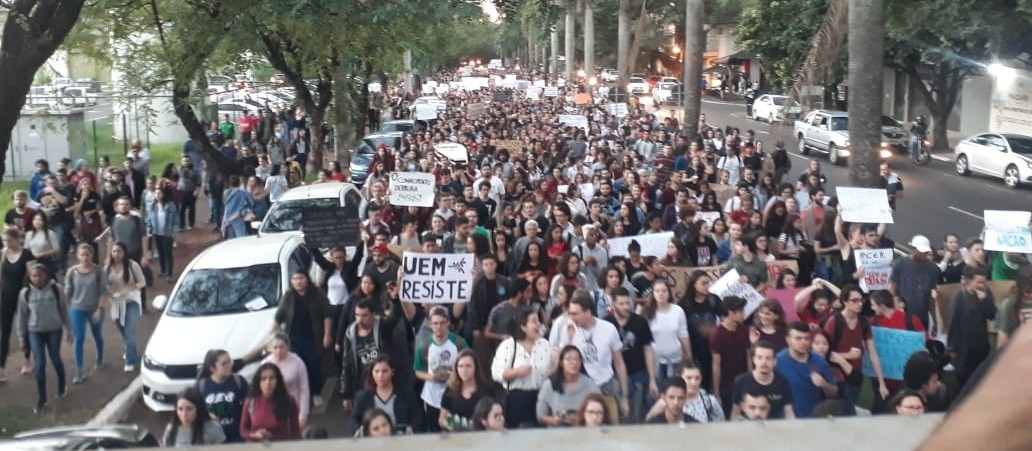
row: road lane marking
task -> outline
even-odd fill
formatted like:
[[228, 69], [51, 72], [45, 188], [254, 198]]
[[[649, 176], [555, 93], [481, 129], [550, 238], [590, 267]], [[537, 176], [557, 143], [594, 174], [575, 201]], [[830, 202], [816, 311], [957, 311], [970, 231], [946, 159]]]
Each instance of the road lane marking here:
[[933, 154], [929, 156], [934, 160], [942, 162], [952, 163], [954, 161], [948, 157], [944, 157]]
[[767, 135], [771, 134], [767, 131], [761, 130], [754, 130], [758, 133]]
[[701, 100], [702, 103], [712, 104], [719, 105], [729, 105], [733, 106], [737, 105], [744, 106], [744, 103], [739, 103], [741, 102], [736, 103], [723, 101], [705, 100]]
[[953, 206], [948, 206], [948, 209], [952, 210], [959, 213], [972, 217], [979, 220], [984, 220], [982, 216], [969, 212]]

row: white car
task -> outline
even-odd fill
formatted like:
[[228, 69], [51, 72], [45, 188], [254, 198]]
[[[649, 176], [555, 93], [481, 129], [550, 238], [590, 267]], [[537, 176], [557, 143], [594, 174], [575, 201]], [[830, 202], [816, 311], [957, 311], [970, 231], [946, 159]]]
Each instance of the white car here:
[[1003, 179], [1005, 185], [1011, 188], [1016, 188], [1024, 183], [1032, 183], [1032, 137], [1024, 135], [1012, 134], [982, 133], [960, 141], [954, 150], [957, 174], [968, 175], [972, 172], [977, 172]]
[[637, 94], [649, 94], [649, 84], [644, 78], [640, 77], [631, 77], [628, 79], [628, 83], [626, 87], [628, 93], [632, 95]]
[[796, 103], [789, 107], [785, 107], [788, 101], [788, 96], [779, 95], [765, 94], [759, 97], [754, 101], [752, 111], [753, 119], [761, 120], [765, 120], [771, 123], [784, 120], [791, 120], [797, 118], [802, 112], [801, 107]]
[[453, 165], [458, 168], [466, 168], [469, 162], [469, 155], [468, 150], [464, 145], [451, 142], [443, 142], [435, 145], [434, 150], [438, 156], [449, 159]]
[[616, 82], [619, 78], [619, 72], [615, 69], [605, 69], [601, 75], [601, 79], [606, 82]]
[[675, 94], [679, 94], [681, 84], [674, 79], [665, 76], [662, 82], [661, 80], [652, 91], [652, 95], [656, 102], [661, 102], [676, 101], [677, 99]]
[[299, 270], [310, 271], [313, 259], [300, 237], [290, 234], [265, 237], [250, 236], [220, 242], [198, 255], [186, 268], [168, 297], [158, 295], [152, 303], [161, 316], [143, 355], [141, 373], [144, 403], [154, 411], [172, 411], [179, 391], [194, 384], [205, 354], [209, 349], [226, 350], [234, 361], [234, 371], [249, 380], [257, 369], [258, 361], [245, 365], [240, 358], [260, 346], [269, 337], [279, 299], [289, 287], [291, 274]]
[[285, 192], [272, 206], [266, 215], [263, 221], [255, 221], [250, 224], [258, 231], [260, 237], [281, 234], [290, 234], [303, 237], [301, 230], [302, 210], [310, 208], [343, 208], [349, 210], [348, 215], [362, 219], [365, 212], [366, 200], [354, 184], [342, 182], [328, 182], [296, 187]]

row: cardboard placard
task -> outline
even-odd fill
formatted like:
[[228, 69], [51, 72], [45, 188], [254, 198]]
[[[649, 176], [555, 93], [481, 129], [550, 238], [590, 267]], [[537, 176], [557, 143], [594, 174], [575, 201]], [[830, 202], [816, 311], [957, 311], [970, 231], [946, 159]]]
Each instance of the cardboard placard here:
[[1030, 221], [1032, 221], [1032, 214], [1028, 211], [1012, 211], [984, 210], [985, 232], [984, 246], [985, 250], [1020, 253], [1032, 253], [1032, 229], [1030, 229]]
[[725, 266], [690, 267], [676, 266], [667, 266], [665, 277], [671, 286], [672, 299], [681, 300], [687, 291], [689, 281], [692, 273], [696, 271], [703, 271], [710, 277], [711, 281], [717, 280]]
[[715, 194], [719, 205], [723, 207], [730, 198], [734, 197], [737, 193], [737, 186], [724, 184], [710, 184], [709, 186]]
[[846, 187], [838, 187], [836, 192], [842, 207], [841, 217], [845, 221], [855, 223], [894, 223], [893, 214], [888, 202], [888, 196], [885, 189]]
[[474, 254], [431, 254], [406, 252], [403, 257], [402, 274], [399, 293], [402, 301], [422, 303], [462, 303], [469, 302], [471, 298], [474, 272]]
[[306, 208], [302, 210], [302, 228], [305, 242], [310, 248], [319, 249], [358, 245], [362, 242], [359, 227], [361, 220], [352, 208], [330, 208], [320, 207], [318, 208]]
[[489, 107], [489, 103], [476, 103], [470, 104], [467, 108], [467, 114], [468, 118], [473, 119], [477, 119], [482, 118], [488, 116]]
[[[939, 333], [947, 333], [952, 320], [952, 313], [951, 304], [953, 297], [961, 288], [961, 283], [956, 283], [952, 284], [945, 284], [939, 285], [935, 288], [937, 293], [935, 300], [935, 306], [941, 320]], [[999, 308], [1003, 300], [1013, 295], [1012, 291], [1015, 285], [1015, 281], [990, 281], [986, 284], [988, 289], [992, 292], [995, 304]]]
[[436, 181], [435, 177], [432, 173], [414, 172], [392, 172], [390, 176], [389, 191], [389, 201], [391, 205], [399, 206], [434, 207]]
[[[902, 380], [904, 367], [907, 361], [913, 353], [925, 349], [926, 334], [918, 332], [880, 327], [872, 327], [872, 336], [877, 353], [880, 359], [882, 372], [885, 379]], [[876, 376], [868, 354], [865, 352], [863, 360], [863, 372], [865, 376], [872, 377]]]
[[747, 317], [757, 309], [764, 299], [762, 295], [756, 291], [754, 287], [746, 283], [741, 282], [741, 277], [736, 269], [732, 269], [711, 284], [710, 292], [723, 298], [729, 296], [737, 296], [746, 300], [745, 313]]
[[661, 259], [667, 252], [667, 245], [673, 237], [673, 232], [664, 232], [658, 233], [615, 238], [610, 238], [607, 240], [609, 253], [610, 257], [619, 256], [628, 257], [628, 253], [627, 249], [632, 241], [637, 241], [641, 247], [641, 256], [654, 256]]
[[512, 161], [521, 159], [523, 155], [523, 146], [521, 141], [517, 140], [493, 140], [492, 143], [497, 150], [506, 149], [509, 153], [509, 161]]
[[859, 267], [864, 268], [864, 278], [860, 280], [860, 288], [866, 293], [873, 291], [890, 289], [891, 284], [890, 279], [892, 271], [892, 261], [894, 253], [893, 249], [855, 249], [854, 254]]

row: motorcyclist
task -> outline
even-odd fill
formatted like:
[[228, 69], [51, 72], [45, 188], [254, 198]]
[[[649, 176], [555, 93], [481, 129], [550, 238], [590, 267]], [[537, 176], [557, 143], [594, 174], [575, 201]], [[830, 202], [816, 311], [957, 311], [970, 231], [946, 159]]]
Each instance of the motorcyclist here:
[[913, 156], [919, 149], [928, 132], [928, 128], [925, 116], [919, 114], [910, 125], [910, 141], [908, 147], [909, 154]]

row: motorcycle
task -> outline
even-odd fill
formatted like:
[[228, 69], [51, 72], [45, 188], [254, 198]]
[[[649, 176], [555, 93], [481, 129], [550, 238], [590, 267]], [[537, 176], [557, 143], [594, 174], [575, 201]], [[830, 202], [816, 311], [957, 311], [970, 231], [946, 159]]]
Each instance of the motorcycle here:
[[931, 156], [930, 152], [931, 148], [931, 142], [924, 135], [914, 133], [911, 137], [911, 141], [909, 147], [911, 159], [916, 165], [921, 166], [926, 165], [931, 160]]

